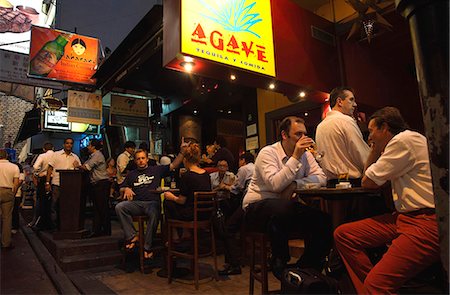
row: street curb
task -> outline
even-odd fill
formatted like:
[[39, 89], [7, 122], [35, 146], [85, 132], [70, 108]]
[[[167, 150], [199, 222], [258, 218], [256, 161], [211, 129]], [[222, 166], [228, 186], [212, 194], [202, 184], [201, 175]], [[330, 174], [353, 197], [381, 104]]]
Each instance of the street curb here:
[[[22, 225], [21, 229], [31, 246], [37, 258], [43, 267], [59, 294], [81, 294], [66, 274], [62, 270], [57, 263], [52, 255], [48, 251], [41, 241], [37, 234], [28, 227]], [[23, 225], [23, 218], [22, 223]]]

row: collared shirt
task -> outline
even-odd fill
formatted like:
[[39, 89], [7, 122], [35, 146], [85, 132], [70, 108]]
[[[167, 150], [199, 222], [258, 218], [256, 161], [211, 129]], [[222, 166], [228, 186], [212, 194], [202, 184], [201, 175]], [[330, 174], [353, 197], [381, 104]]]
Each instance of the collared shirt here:
[[129, 161], [132, 160], [133, 157], [132, 156], [129, 152], [125, 151], [119, 155], [117, 159], [117, 183], [120, 184], [123, 182], [125, 177], [124, 177], [123, 173], [128, 164]]
[[11, 190], [14, 186], [14, 178], [19, 178], [20, 174], [20, 171], [18, 166], [12, 163], [5, 159], [1, 159], [3, 160], [0, 160], [0, 187], [5, 188], [11, 188]]
[[247, 164], [239, 168], [237, 173], [235, 182], [231, 188], [231, 192], [234, 194], [242, 193], [245, 189], [245, 184], [247, 180], [250, 180], [254, 172], [255, 168], [255, 167], [254, 163], [247, 163]]
[[245, 208], [250, 204], [268, 198], [278, 198], [280, 194], [288, 185], [294, 181], [297, 183], [297, 187], [300, 187], [306, 183], [318, 183], [322, 186], [326, 186], [326, 176], [310, 152], [305, 152], [300, 159], [300, 161], [292, 157], [287, 156], [280, 141], [263, 148], [258, 155], [255, 164], [255, 170], [252, 177], [246, 194], [243, 201], [243, 208]]
[[[319, 152], [324, 152], [320, 164], [328, 179], [337, 179], [339, 173], [348, 172], [349, 178], [361, 178], [364, 168], [364, 166], [370, 152], [370, 148], [364, 139], [355, 119], [338, 111], [329, 111], [325, 119], [317, 126], [316, 133], [316, 141]], [[344, 169], [346, 171], [339, 171]]]
[[54, 151], [53, 150], [49, 150], [44, 153], [39, 155], [34, 164], [33, 167], [35, 174], [36, 174], [40, 177], [46, 176], [49, 162], [54, 153]]
[[89, 172], [90, 170], [90, 180], [92, 184], [101, 180], [108, 180], [109, 176], [107, 171], [107, 167], [106, 163], [105, 158], [101, 151], [96, 150], [95, 152], [90, 155], [88, 160], [84, 163], [84, 165]]
[[387, 145], [383, 153], [376, 162], [369, 166], [364, 174], [378, 185], [382, 185], [389, 180], [391, 181], [393, 199], [397, 212], [409, 212], [424, 208], [435, 208], [427, 141], [424, 136], [414, 131], [406, 130], [394, 136]]
[[[220, 180], [220, 176], [218, 171], [217, 171], [210, 174], [211, 183], [211, 187], [214, 191], [219, 186], [221, 182], [222, 182], [227, 185], [233, 185], [235, 181], [235, 174], [229, 171], [226, 171], [224, 176], [223, 177], [222, 181]], [[218, 190], [217, 193], [219, 199], [222, 199], [230, 197], [229, 196], [230, 191], [226, 190]]]
[[63, 148], [62, 150], [56, 151], [52, 156], [48, 163], [50, 165], [49, 166], [53, 167], [52, 178], [52, 185], [55, 185], [60, 186], [60, 173], [55, 170], [62, 169], [74, 169], [73, 162], [76, 161], [81, 165], [81, 162], [78, 156], [72, 152], [70, 154], [66, 154]]

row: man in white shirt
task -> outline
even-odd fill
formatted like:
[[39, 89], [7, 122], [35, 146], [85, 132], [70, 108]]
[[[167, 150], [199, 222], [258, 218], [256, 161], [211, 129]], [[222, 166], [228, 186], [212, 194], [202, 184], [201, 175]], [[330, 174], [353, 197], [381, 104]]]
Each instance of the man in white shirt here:
[[[392, 181], [392, 194], [396, 212], [377, 216], [342, 225], [336, 229], [334, 234], [336, 245], [358, 294], [393, 294], [398, 293], [398, 289], [409, 279], [414, 277], [427, 267], [439, 260], [439, 237], [435, 211], [435, 206], [430, 167], [427, 140], [423, 135], [408, 129], [398, 109], [391, 107], [386, 107], [374, 113], [369, 122], [369, 141], [372, 147], [367, 161], [365, 174], [362, 180], [362, 186], [366, 188], [377, 188], [383, 185], [388, 181]], [[374, 267], [366, 253], [366, 249], [389, 244], [388, 250]]]
[[290, 260], [288, 241], [289, 233], [293, 232], [303, 234], [305, 241], [305, 249], [304, 253], [297, 263], [299, 267], [311, 267], [321, 270], [324, 260], [332, 245], [331, 217], [325, 213], [292, 200], [288, 197], [283, 197], [283, 191], [304, 185], [306, 183], [318, 183], [324, 187], [326, 183], [326, 177], [311, 153], [305, 150], [314, 144], [312, 139], [306, 136], [306, 128], [303, 119], [296, 117], [286, 117], [280, 124], [281, 141], [265, 147], [260, 151], [256, 160], [254, 173], [243, 201], [243, 206], [245, 213], [246, 228], [266, 233], [269, 235], [272, 248], [272, 272], [279, 280], [287, 262]]
[[133, 157], [136, 146], [136, 144], [132, 141], [126, 141], [124, 145], [124, 152], [119, 155], [117, 159], [117, 182], [120, 186], [121, 185], [125, 178], [126, 174], [128, 171], [126, 171], [127, 166], [130, 162], [133, 163]]
[[33, 166], [34, 171], [34, 175], [36, 179], [37, 184], [36, 195], [36, 204], [34, 210], [34, 215], [35, 217], [29, 226], [34, 226], [34, 228], [38, 230], [43, 229], [50, 226], [50, 204], [46, 197], [45, 185], [48, 167], [49, 167], [49, 162], [54, 153], [53, 148], [54, 150], [53, 144], [49, 142], [46, 142], [43, 147], [44, 153], [40, 154], [36, 160]]
[[219, 160], [217, 164], [218, 171], [214, 172], [210, 174], [211, 182], [211, 186], [212, 190], [217, 192], [217, 196], [219, 200], [229, 199], [230, 193], [231, 188], [235, 181], [235, 176], [233, 172], [228, 171], [228, 164], [226, 160]]
[[233, 195], [243, 197], [243, 194], [246, 190], [250, 180], [253, 174], [255, 169], [254, 160], [254, 156], [250, 152], [246, 152], [239, 156], [239, 168], [237, 173], [235, 182], [232, 186], [230, 191]]
[[368, 145], [364, 140], [353, 114], [357, 105], [355, 99], [352, 88], [347, 87], [338, 87], [331, 91], [329, 100], [332, 110], [327, 113], [325, 119], [317, 126], [316, 133], [316, 140], [318, 151], [323, 152], [323, 156], [320, 162], [320, 164], [330, 183], [335, 184], [339, 174], [344, 174], [348, 173], [347, 177], [358, 186], [360, 186], [360, 179], [370, 150]]
[[[63, 169], [73, 169], [77, 166], [81, 165], [81, 162], [78, 156], [72, 152], [74, 141], [72, 138], [66, 138], [64, 141], [63, 149], [55, 152], [49, 161], [48, 165], [46, 180], [45, 184], [45, 188], [47, 192], [52, 191], [51, 210], [51, 217], [52, 227], [57, 228], [59, 223], [59, 212], [60, 184], [60, 173], [56, 170]], [[77, 165], [73, 166], [75, 162]], [[51, 187], [50, 184], [50, 179], [51, 181]]]
[[2, 226], [1, 231], [1, 245], [2, 251], [12, 248], [11, 240], [12, 220], [12, 214], [14, 205], [14, 201], [15, 195], [18, 189], [19, 183], [19, 176], [20, 172], [18, 166], [9, 162], [7, 159], [7, 153], [5, 149], [0, 149], [0, 197], [1, 219]]

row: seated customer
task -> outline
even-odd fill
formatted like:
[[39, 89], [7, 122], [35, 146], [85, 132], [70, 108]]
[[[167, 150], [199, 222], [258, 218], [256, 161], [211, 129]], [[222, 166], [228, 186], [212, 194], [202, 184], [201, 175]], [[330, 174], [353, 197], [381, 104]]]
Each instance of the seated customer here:
[[132, 250], [138, 241], [138, 237], [135, 229], [133, 225], [133, 216], [145, 215], [149, 216], [145, 238], [144, 251], [144, 257], [148, 259], [153, 256], [152, 249], [153, 238], [157, 228], [161, 210], [161, 202], [160, 193], [151, 191], [157, 189], [161, 182], [161, 178], [169, 175], [170, 171], [178, 167], [182, 161], [185, 150], [189, 144], [185, 142], [183, 137], [180, 149], [180, 153], [171, 164], [160, 166], [148, 166], [149, 161], [147, 152], [140, 150], [136, 151], [134, 158], [138, 168], [129, 172], [122, 184], [120, 189], [123, 193], [126, 200], [116, 205], [115, 210], [124, 231], [126, 241], [125, 250]]
[[[198, 144], [192, 144], [185, 150], [184, 155], [183, 163], [187, 171], [181, 176], [180, 183], [180, 194], [177, 196], [170, 192], [164, 192], [164, 211], [167, 219], [174, 219], [186, 221], [192, 221], [194, 218], [194, 192], [203, 191], [211, 191], [211, 184], [209, 175], [205, 170], [199, 167], [201, 152], [200, 148]], [[190, 233], [184, 231], [181, 239], [188, 238]], [[174, 230], [174, 240], [179, 240], [177, 233]]]
[[[392, 294], [397, 293], [400, 287], [409, 279], [414, 277], [420, 272], [432, 264], [439, 260], [439, 238], [430, 168], [427, 140], [423, 135], [408, 129], [398, 109], [391, 107], [386, 107], [374, 113], [369, 122], [369, 141], [371, 145], [371, 150], [366, 166], [365, 174], [362, 180], [362, 186], [366, 188], [377, 188], [391, 180], [393, 200], [395, 204], [396, 212], [377, 216], [339, 226], [334, 233], [336, 247], [340, 254], [355, 288], [358, 294]], [[374, 267], [366, 253], [366, 249], [380, 246], [389, 244], [388, 250]]]
[[332, 245], [332, 232], [330, 216], [323, 212], [283, 197], [283, 192], [291, 187], [295, 188], [307, 183], [315, 182], [325, 186], [326, 177], [311, 153], [305, 150], [313, 144], [312, 139], [306, 136], [306, 127], [302, 118], [291, 116], [283, 119], [280, 124], [280, 130], [281, 140], [262, 149], [258, 155], [255, 165], [255, 171], [249, 185], [248, 190], [243, 200], [243, 207], [245, 211], [246, 228], [267, 233], [271, 242], [272, 252], [272, 272], [279, 280], [290, 258], [288, 242], [289, 233], [298, 233], [303, 235], [305, 240], [305, 252], [297, 263], [299, 267], [306, 268], [311, 267], [321, 270], [324, 260]]

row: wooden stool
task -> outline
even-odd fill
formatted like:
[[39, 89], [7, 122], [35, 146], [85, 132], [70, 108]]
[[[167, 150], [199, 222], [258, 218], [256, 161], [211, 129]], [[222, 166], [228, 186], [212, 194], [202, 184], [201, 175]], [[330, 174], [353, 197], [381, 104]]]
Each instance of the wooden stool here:
[[[268, 250], [268, 246], [267, 244], [268, 240], [268, 236], [266, 233], [256, 232], [246, 232], [246, 238], [248, 237], [250, 240], [250, 272], [249, 293], [250, 295], [254, 294], [254, 281], [256, 280], [261, 283], [261, 294], [268, 294], [268, 269], [267, 264]], [[258, 271], [255, 266], [258, 264], [255, 259], [257, 250], [259, 251], [259, 260], [260, 270]]]
[[[145, 237], [144, 228], [145, 224], [148, 220], [148, 216], [146, 215], [141, 215], [139, 216], [133, 216], [133, 222], [137, 222], [138, 226], [138, 245], [139, 257], [140, 269], [141, 273], [144, 273], [145, 269], [144, 247], [145, 243]], [[165, 249], [166, 248], [162, 245], [160, 246], [152, 247], [152, 251], [161, 251]], [[163, 228], [163, 219], [162, 217], [160, 221], [161, 223], [161, 231]], [[125, 263], [125, 255], [122, 261], [123, 266]]]

